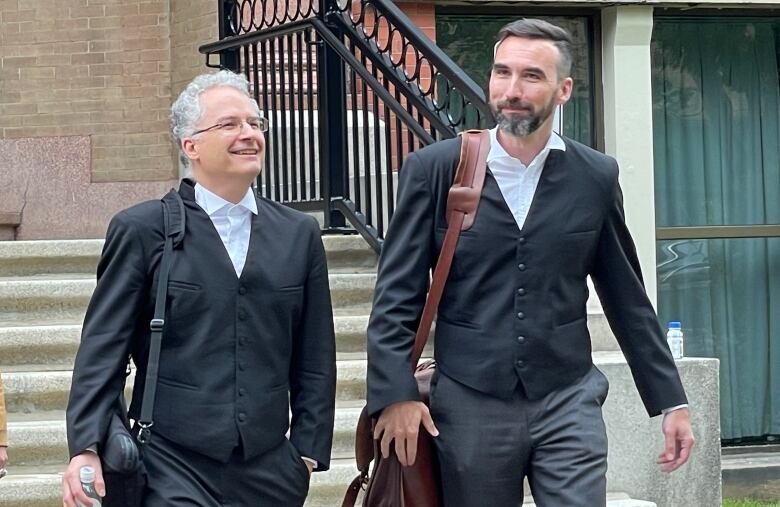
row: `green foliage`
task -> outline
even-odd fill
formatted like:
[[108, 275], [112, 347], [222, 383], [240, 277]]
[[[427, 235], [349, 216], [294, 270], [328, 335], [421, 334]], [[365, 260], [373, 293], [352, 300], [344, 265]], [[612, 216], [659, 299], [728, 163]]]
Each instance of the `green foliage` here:
[[744, 500], [724, 499], [723, 503], [723, 507], [780, 507], [780, 502], [776, 501], [770, 501], [748, 500], [750, 499]]

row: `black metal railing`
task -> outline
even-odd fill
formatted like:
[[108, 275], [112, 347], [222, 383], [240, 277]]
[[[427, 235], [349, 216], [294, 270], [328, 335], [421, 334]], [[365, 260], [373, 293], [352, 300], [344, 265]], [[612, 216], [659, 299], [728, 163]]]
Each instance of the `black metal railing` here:
[[[408, 152], [443, 138], [453, 137], [462, 129], [492, 125], [493, 119], [482, 90], [407, 18], [391, 0], [219, 0], [220, 40], [200, 47], [210, 67], [222, 67], [246, 74], [256, 100], [270, 121], [264, 169], [258, 180], [258, 194], [302, 210], [323, 212], [326, 231], [358, 231], [378, 252], [393, 210], [397, 185], [397, 170]], [[219, 63], [212, 62], [211, 55], [219, 55]]]

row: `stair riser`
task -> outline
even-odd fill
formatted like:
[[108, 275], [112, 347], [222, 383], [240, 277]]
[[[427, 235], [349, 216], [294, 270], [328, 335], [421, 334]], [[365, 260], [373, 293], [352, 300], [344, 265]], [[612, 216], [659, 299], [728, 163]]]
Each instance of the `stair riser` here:
[[[54, 280], [8, 281], [0, 282], [0, 322], [9, 322], [33, 324], [44, 321], [79, 322], [83, 320], [83, 316], [95, 286], [95, 281], [91, 279], [81, 280]], [[370, 274], [362, 275], [351, 275], [331, 274], [330, 281], [332, 303], [335, 308], [345, 308], [369, 304], [372, 298], [375, 276]]]
[[[5, 242], [0, 247], [0, 277], [71, 273], [95, 273], [103, 245], [103, 240], [78, 240], [76, 241], [35, 241]], [[377, 256], [359, 235], [352, 236], [323, 236], [329, 268], [350, 268], [369, 269], [376, 266]]]
[[[77, 325], [68, 326], [22, 327], [0, 328], [0, 371], [9, 366], [26, 365], [39, 365], [41, 370], [49, 369], [53, 366], [60, 368], [71, 368], [80, 342], [81, 326]], [[357, 317], [335, 317], [336, 343], [338, 352], [355, 353], [365, 351], [366, 338], [365, 334], [368, 318], [363, 316]]]
[[[21, 424], [9, 423], [9, 439], [12, 444], [12, 459], [15, 466], [64, 465], [67, 461], [68, 455], [65, 425], [64, 420], [56, 423], [49, 422], [38, 424], [25, 423]], [[337, 410], [332, 452], [333, 456], [348, 457], [354, 456], [355, 433], [360, 409], [341, 409]]]
[[[9, 413], [29, 413], [44, 411], [65, 410], [69, 394], [72, 373], [68, 371], [55, 371], [57, 372], [37, 373], [11, 372], [3, 373], [3, 381], [5, 385], [5, 395], [6, 407]], [[337, 401], [357, 401], [365, 399], [365, 366], [359, 361], [338, 361]], [[132, 375], [128, 380], [126, 392], [129, 397], [133, 383]]]
[[[28, 482], [12, 481], [12, 475], [0, 482], [0, 506], [5, 507], [62, 507], [61, 491], [60, 475], [38, 476]], [[330, 471], [313, 474], [308, 497], [305, 507], [332, 507], [336, 505], [340, 505], [348, 484], [358, 474], [354, 464], [346, 463], [334, 464]], [[13, 475], [13, 468], [9, 471]]]
[[[40, 365], [42, 370], [49, 369], [53, 366], [60, 368], [71, 368], [80, 340], [81, 327], [77, 325], [56, 327], [34, 327], [0, 328], [0, 372], [4, 367], [20, 365]], [[341, 353], [361, 353], [366, 351], [366, 330], [368, 323], [368, 316], [345, 317], [338, 316], [334, 318], [337, 351]], [[603, 315], [589, 315], [588, 325], [592, 338], [593, 351], [617, 350], [617, 343], [613, 336]], [[429, 351], [433, 351], [433, 331], [428, 346]]]

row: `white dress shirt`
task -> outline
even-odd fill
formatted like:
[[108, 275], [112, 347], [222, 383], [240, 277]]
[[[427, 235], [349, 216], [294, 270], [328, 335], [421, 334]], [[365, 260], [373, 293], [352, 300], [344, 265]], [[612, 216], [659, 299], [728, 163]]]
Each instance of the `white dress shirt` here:
[[[520, 160], [509, 155], [497, 140], [497, 127], [490, 130], [490, 138], [491, 146], [487, 161], [490, 170], [498, 185], [504, 199], [514, 217], [519, 229], [522, 229], [531, 205], [546, 161], [550, 151], [555, 150], [566, 151], [566, 145], [560, 136], [553, 132], [541, 152], [526, 167]], [[661, 410], [664, 415], [672, 411], [688, 407], [687, 403]]]
[[251, 231], [251, 214], [258, 215], [256, 200], [250, 186], [247, 190], [246, 194], [239, 203], [234, 204], [213, 193], [196, 182], [194, 189], [196, 202], [208, 215], [214, 225], [231, 260], [237, 276], [240, 277], [246, 261]]
[[497, 183], [505, 201], [514, 217], [519, 229], [522, 229], [532, 202], [541, 174], [550, 151], [554, 150], [566, 151], [566, 146], [563, 140], [557, 134], [553, 132], [542, 151], [526, 167], [520, 160], [509, 155], [497, 140], [497, 127], [490, 130], [490, 138], [491, 146], [487, 161], [490, 170]]

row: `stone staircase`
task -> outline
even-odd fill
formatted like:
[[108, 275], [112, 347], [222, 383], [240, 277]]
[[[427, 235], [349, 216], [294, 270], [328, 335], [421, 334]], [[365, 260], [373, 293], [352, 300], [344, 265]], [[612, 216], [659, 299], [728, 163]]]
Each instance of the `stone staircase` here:
[[[88, 300], [95, 285], [94, 272], [102, 244], [101, 240], [0, 242], [0, 368], [6, 388], [6, 402], [9, 413], [10, 464], [8, 477], [0, 481], [0, 507], [52, 507], [60, 505], [60, 475], [67, 462], [64, 411], [69, 391], [73, 360], [79, 343], [81, 324]], [[338, 380], [336, 422], [331, 470], [313, 475], [307, 507], [338, 506], [347, 485], [356, 474], [352, 450], [356, 422], [365, 397], [365, 333], [375, 278], [376, 256], [358, 236], [325, 236], [335, 317]], [[643, 412], [623, 359], [616, 346], [603, 316], [594, 305], [589, 321], [594, 340], [594, 359], [611, 380], [613, 393], [604, 409], [610, 438], [610, 483], [615, 485], [609, 501], [610, 507], [642, 507], [674, 505], [712, 506], [711, 495], [703, 495], [695, 488], [686, 496], [694, 477], [712, 468], [709, 457], [678, 480], [668, 480], [652, 470], [654, 457], [660, 450], [658, 421], [623, 419]], [[687, 387], [709, 384], [701, 381], [711, 377], [711, 367], [706, 361], [686, 360], [680, 366]], [[648, 447], [650, 458], [642, 457], [640, 468], [630, 465], [641, 453], [635, 451], [639, 446]], [[705, 407], [698, 416], [702, 425], [712, 418], [712, 409]], [[658, 501], [651, 493], [660, 487], [668, 489], [657, 498], [675, 498], [671, 503]], [[703, 438], [698, 429], [699, 447], [712, 447], [711, 438]], [[653, 502], [636, 500], [631, 497], [647, 498]], [[720, 456], [716, 430], [716, 454]], [[703, 503], [688, 499], [704, 497]], [[716, 486], [710, 483], [703, 486], [710, 490]], [[719, 499], [720, 485], [719, 480], [716, 488]], [[635, 488], [632, 479], [640, 482]]]

